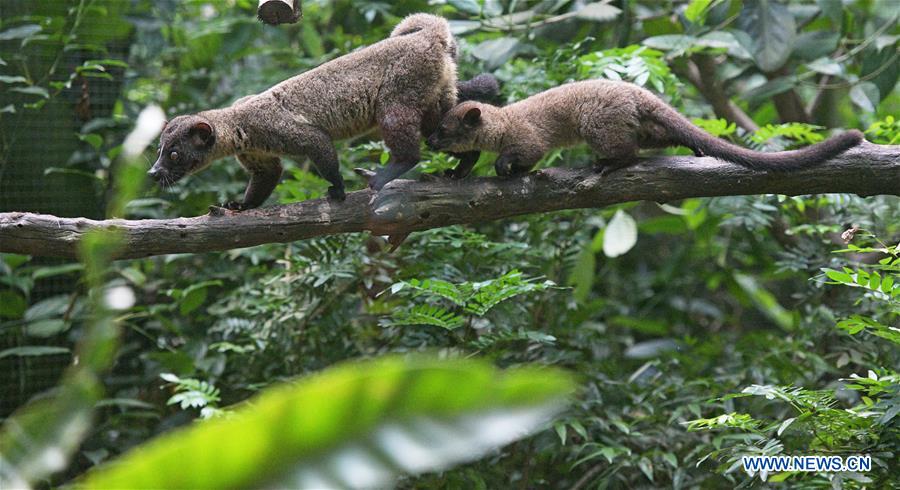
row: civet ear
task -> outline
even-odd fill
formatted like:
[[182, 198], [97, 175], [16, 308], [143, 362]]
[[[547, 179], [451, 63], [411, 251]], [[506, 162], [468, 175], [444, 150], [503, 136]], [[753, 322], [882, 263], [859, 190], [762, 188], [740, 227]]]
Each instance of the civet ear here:
[[468, 126], [473, 127], [478, 125], [481, 121], [481, 110], [476, 107], [468, 110], [463, 117], [463, 123]]
[[197, 146], [204, 147], [210, 147], [214, 142], [214, 134], [211, 125], [203, 121], [198, 121], [190, 128], [189, 135], [194, 138], [194, 141]]

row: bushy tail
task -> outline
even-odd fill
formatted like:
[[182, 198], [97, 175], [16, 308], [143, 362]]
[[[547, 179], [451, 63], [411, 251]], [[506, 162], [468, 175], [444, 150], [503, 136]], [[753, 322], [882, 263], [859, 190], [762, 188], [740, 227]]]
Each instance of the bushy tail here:
[[800, 149], [777, 152], [760, 152], [741, 147], [715, 137], [695, 125], [675, 110], [660, 100], [658, 106], [645, 114], [666, 128], [675, 142], [707, 155], [719, 158], [753, 169], [777, 171], [781, 170], [785, 171], [799, 169], [817, 165], [861, 143], [864, 138], [863, 133], [857, 130], [850, 130], [821, 142]]
[[487, 103], [493, 103], [499, 98], [500, 92], [500, 87], [498, 79], [493, 75], [486, 73], [482, 73], [467, 81], [459, 81], [457, 85], [458, 92], [457, 103], [468, 101], [475, 101]]

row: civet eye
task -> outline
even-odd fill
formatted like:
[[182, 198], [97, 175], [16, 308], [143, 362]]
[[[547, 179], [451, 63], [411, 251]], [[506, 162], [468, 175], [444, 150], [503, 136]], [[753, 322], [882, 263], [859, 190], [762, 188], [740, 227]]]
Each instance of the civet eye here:
[[169, 158], [174, 161], [178, 159], [179, 156], [177, 152], [173, 151], [169, 154]]

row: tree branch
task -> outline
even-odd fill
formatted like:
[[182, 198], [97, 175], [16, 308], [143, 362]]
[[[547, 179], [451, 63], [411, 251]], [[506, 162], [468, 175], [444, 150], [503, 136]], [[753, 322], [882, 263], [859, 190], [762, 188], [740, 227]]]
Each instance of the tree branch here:
[[117, 258], [134, 258], [173, 253], [196, 253], [299, 240], [322, 235], [367, 231], [379, 235], [396, 235], [457, 224], [478, 223], [527, 214], [579, 208], [596, 208], [616, 203], [639, 200], [664, 202], [693, 197], [759, 194], [782, 194], [853, 193], [865, 196], [880, 194], [900, 195], [900, 146], [879, 146], [867, 142], [813, 168], [794, 172], [760, 173], [712, 158], [679, 157], [658, 157], [641, 160], [640, 164], [602, 176], [590, 168], [552, 168], [518, 178], [473, 178], [461, 181], [394, 181], [377, 193], [367, 189], [350, 193], [342, 204], [320, 199], [235, 213], [217, 208], [215, 213], [191, 218], [98, 221], [81, 218], [66, 218], [28, 213], [0, 213], [0, 251], [43, 256], [75, 257], [78, 244], [87, 231], [98, 228], [121, 230], [125, 244]]
[[716, 62], [711, 55], [695, 54], [687, 62], [685, 75], [711, 105], [716, 115], [736, 124], [748, 132], [756, 132], [760, 127], [745, 112], [730, 99], [721, 83], [716, 76]]
[[[809, 123], [810, 119], [802, 100], [797, 92], [793, 87], [789, 89], [772, 96], [775, 108], [779, 115], [781, 122], [786, 123], [792, 122]], [[790, 72], [785, 66], [776, 71], [771, 73], [764, 73], [770, 82], [776, 80], [777, 78], [789, 76]]]
[[257, 13], [260, 20], [269, 25], [277, 25], [287, 23], [295, 23], [302, 18], [302, 7], [301, 0], [260, 0], [259, 3]]

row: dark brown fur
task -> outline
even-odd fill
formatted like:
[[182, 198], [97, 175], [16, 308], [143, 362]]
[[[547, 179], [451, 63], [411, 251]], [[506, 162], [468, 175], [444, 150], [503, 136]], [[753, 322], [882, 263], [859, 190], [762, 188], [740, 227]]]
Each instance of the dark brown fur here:
[[746, 149], [709, 135], [651, 92], [631, 83], [597, 80], [572, 83], [551, 89], [514, 104], [501, 108], [482, 103], [468, 102], [457, 105], [446, 115], [439, 128], [428, 140], [430, 147], [453, 151], [489, 150], [500, 154], [494, 167], [499, 175], [512, 175], [529, 171], [548, 151], [585, 142], [605, 159], [597, 163], [606, 169], [620, 168], [634, 163], [641, 148], [658, 148], [682, 145], [692, 149], [698, 155], [710, 155], [754, 169], [784, 171], [815, 165], [859, 144], [863, 139], [862, 132], [851, 130], [814, 145], [796, 150], [768, 153]]

